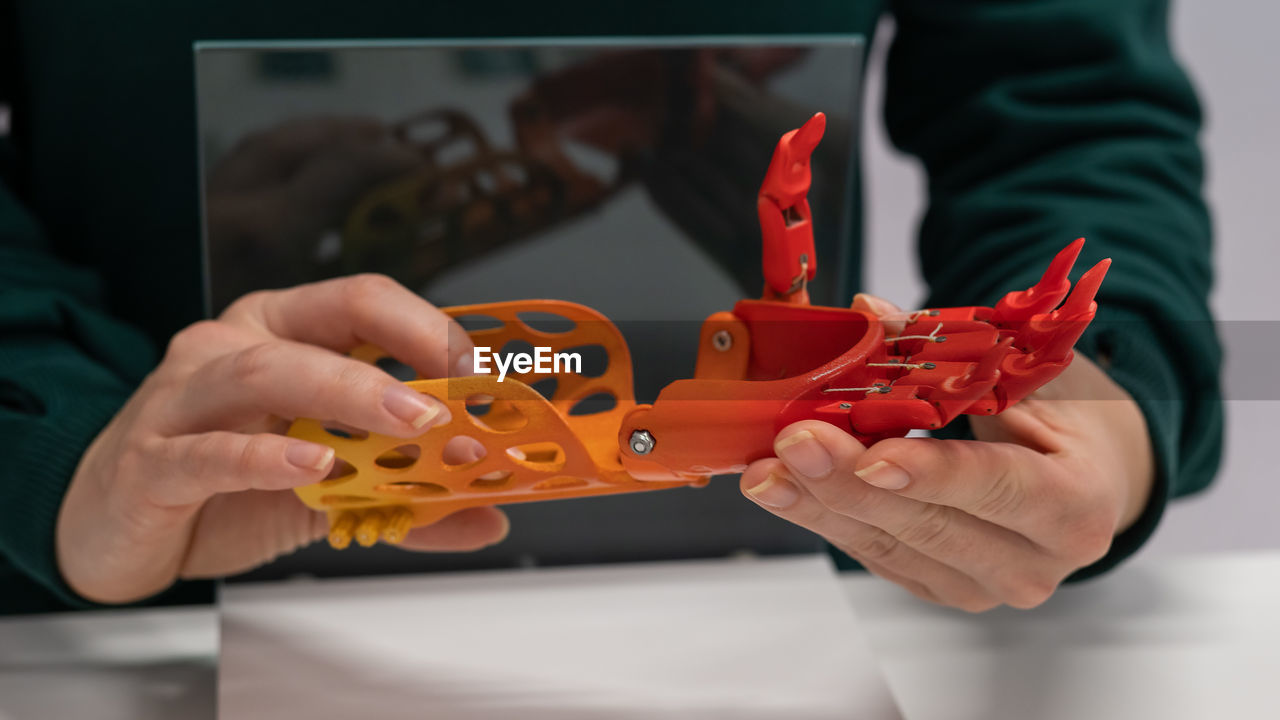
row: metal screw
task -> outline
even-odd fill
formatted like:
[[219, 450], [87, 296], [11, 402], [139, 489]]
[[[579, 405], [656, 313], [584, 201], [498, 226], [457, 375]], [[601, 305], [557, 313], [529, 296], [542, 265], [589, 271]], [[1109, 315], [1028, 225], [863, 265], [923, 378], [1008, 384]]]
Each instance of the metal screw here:
[[636, 430], [631, 434], [629, 443], [632, 451], [638, 455], [647, 455], [653, 450], [656, 444], [656, 440], [648, 430]]
[[713, 334], [712, 339], [713, 346], [717, 351], [724, 352], [728, 351], [733, 346], [733, 339], [731, 334], [726, 330], [720, 330]]
[[839, 409], [846, 410], [851, 409], [851, 403], [843, 402], [838, 405]]

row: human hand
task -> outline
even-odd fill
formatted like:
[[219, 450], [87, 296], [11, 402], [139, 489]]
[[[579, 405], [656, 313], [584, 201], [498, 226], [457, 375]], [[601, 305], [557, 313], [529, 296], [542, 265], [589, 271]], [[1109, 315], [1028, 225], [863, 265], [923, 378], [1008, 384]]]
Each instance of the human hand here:
[[[327, 234], [343, 227], [348, 214], [366, 192], [383, 182], [423, 168], [425, 160], [411, 145], [398, 137], [388, 125], [373, 118], [353, 116], [303, 116], [244, 137], [213, 166], [206, 181], [206, 206], [211, 274], [218, 278], [213, 307], [220, 308], [247, 291], [269, 285], [290, 286], [332, 275], [336, 270], [327, 259], [320, 242]], [[255, 268], [270, 268], [270, 276], [260, 276]]]
[[[429, 426], [449, 421], [448, 410], [435, 400], [413, 391], [380, 369], [341, 354], [365, 342], [376, 344], [429, 378], [470, 373], [471, 342], [461, 327], [433, 306], [386, 277], [365, 275], [243, 296], [215, 320], [196, 323], [174, 336], [162, 361], [84, 453], [63, 501], [56, 530], [57, 559], [64, 579], [80, 596], [103, 603], [129, 602], [155, 594], [179, 578], [211, 578], [245, 571], [321, 538], [328, 532], [325, 516], [304, 506], [291, 489], [324, 479], [334, 464], [334, 452], [327, 447], [281, 435], [293, 417], [314, 417], [397, 437], [417, 437]], [[470, 551], [500, 541], [509, 529], [505, 515], [493, 508], [472, 508], [410, 532], [401, 546], [418, 550]]]
[[[1154, 480], [1154, 457], [1143, 415], [1131, 397], [1088, 358], [1078, 355], [1060, 376], [997, 416], [970, 416], [976, 441], [909, 438], [884, 440], [868, 448], [834, 426], [813, 420], [796, 423], [779, 432], [774, 447], [778, 457], [754, 462], [740, 480], [745, 495], [774, 514], [817, 533], [872, 571], [926, 600], [978, 613], [1003, 604], [1026, 609], [1043, 603], [1069, 574], [1104, 557], [1115, 535], [1132, 525], [1147, 503]], [[905, 316], [888, 302], [860, 294], [854, 305], [900, 324]]]

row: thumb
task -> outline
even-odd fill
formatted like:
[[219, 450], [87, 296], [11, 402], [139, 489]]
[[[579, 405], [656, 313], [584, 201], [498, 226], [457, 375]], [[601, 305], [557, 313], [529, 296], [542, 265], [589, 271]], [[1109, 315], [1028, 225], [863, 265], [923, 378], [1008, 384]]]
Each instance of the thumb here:
[[412, 529], [398, 548], [423, 552], [453, 552], [478, 550], [498, 543], [505, 539], [510, 529], [509, 521], [503, 512], [493, 507], [483, 506], [460, 510], [432, 524]]
[[854, 298], [851, 307], [855, 310], [866, 312], [876, 316], [883, 322], [887, 334], [897, 334], [902, 332], [907, 322], [908, 314], [893, 303], [880, 297], [864, 293], [857, 293]]

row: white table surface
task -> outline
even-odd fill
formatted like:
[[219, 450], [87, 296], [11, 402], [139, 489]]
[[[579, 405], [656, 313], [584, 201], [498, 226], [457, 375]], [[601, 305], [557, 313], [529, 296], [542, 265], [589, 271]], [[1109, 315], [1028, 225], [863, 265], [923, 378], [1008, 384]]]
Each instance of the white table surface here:
[[607, 720], [744, 718], [763, 720], [891, 720], [901, 717], [827, 558], [809, 556], [742, 561], [695, 561], [233, 586], [223, 592], [219, 703], [220, 717], [318, 720], [375, 717], [383, 720], [434, 719]]
[[213, 720], [215, 713], [218, 618], [213, 607], [102, 611], [55, 615], [0, 618], [0, 720]]
[[874, 578], [846, 576], [842, 581], [905, 714], [911, 720], [974, 720], [1141, 719], [1280, 718], [1280, 550], [1180, 557], [1139, 558], [1109, 575], [1061, 590], [1043, 606], [1031, 611], [1003, 609], [980, 615], [968, 615], [934, 607]]
[[[1174, 558], [1139, 557], [1114, 574], [1061, 591], [1037, 611], [997, 611], [975, 617], [929, 606], [874, 578], [849, 574], [840, 581], [906, 718], [913, 720], [1108, 718], [1177, 720], [1280, 717], [1280, 550]], [[213, 710], [217, 617], [214, 611], [166, 609], [0, 619], [0, 720], [104, 718], [210, 718]], [[696, 665], [696, 653], [677, 660]], [[266, 668], [262, 673], [284, 673], [288, 668]]]

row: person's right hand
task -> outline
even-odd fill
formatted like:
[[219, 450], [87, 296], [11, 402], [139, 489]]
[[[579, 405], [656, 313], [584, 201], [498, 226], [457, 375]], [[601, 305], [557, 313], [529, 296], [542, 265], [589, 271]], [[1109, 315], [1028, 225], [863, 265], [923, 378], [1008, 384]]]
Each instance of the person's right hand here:
[[[291, 489], [324, 479], [335, 461], [330, 448], [281, 435], [291, 418], [313, 417], [396, 437], [414, 438], [430, 425], [449, 421], [448, 411], [439, 402], [413, 391], [380, 369], [341, 354], [363, 343], [374, 343], [428, 378], [470, 373], [472, 344], [459, 324], [387, 277], [363, 275], [247, 295], [233, 303], [217, 320], [196, 323], [174, 336], [163, 360], [85, 452], [65, 496], [57, 524], [56, 548], [61, 574], [73, 590], [89, 600], [107, 603], [131, 602], [162, 591], [179, 578], [211, 578], [245, 571], [326, 535], [326, 516], [304, 506]], [[473, 550], [501, 541], [509, 530], [505, 514], [488, 507], [462, 510], [433, 525], [411, 531], [402, 546], [422, 550]]]

